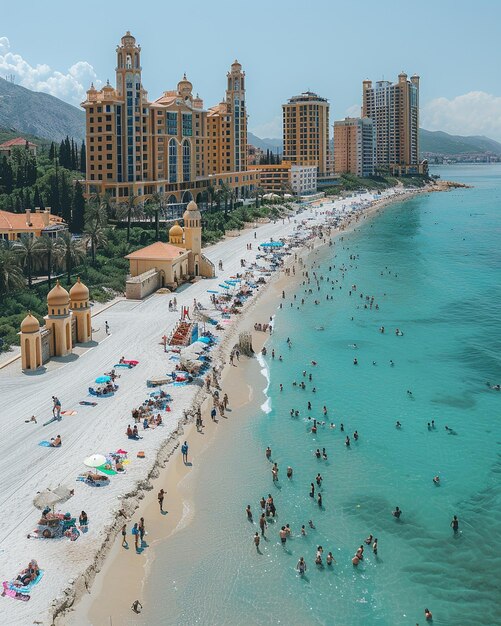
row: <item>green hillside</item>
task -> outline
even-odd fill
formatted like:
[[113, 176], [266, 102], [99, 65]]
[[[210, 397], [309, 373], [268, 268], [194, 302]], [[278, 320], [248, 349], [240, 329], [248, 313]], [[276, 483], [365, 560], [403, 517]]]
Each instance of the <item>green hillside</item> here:
[[30, 135], [56, 141], [60, 141], [67, 136], [79, 141], [85, 138], [85, 116], [83, 111], [51, 95], [39, 92], [35, 92], [0, 78], [0, 127], [6, 129], [15, 129], [15, 136], [25, 136]]
[[470, 154], [474, 154], [490, 152], [497, 155], [501, 155], [501, 143], [483, 136], [463, 136], [451, 135], [442, 131], [429, 131], [424, 129], [420, 129], [420, 149], [421, 153], [431, 153], [445, 155]]

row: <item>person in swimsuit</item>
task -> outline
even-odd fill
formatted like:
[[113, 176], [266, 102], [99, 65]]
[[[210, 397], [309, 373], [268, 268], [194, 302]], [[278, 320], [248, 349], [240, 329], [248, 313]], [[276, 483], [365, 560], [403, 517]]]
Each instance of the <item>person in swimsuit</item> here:
[[304, 557], [300, 557], [300, 558], [297, 564], [296, 568], [300, 575], [301, 576], [303, 576], [305, 573], [307, 568], [306, 564], [304, 560]]
[[248, 521], [252, 522], [253, 520], [252, 512], [251, 510], [251, 506], [247, 504], [246, 511]]

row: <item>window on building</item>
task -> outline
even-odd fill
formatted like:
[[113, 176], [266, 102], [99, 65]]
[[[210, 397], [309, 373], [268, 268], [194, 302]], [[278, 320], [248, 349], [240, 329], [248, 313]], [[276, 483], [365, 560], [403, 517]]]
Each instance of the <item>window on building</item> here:
[[183, 153], [183, 181], [189, 181], [191, 177], [191, 146], [189, 140], [184, 140], [182, 145]]
[[177, 135], [177, 112], [167, 112], [166, 116], [167, 122], [167, 134], [170, 135]]
[[169, 183], [177, 183], [177, 141], [173, 138], [169, 141], [168, 152], [168, 156], [169, 178]]
[[182, 135], [185, 136], [192, 136], [192, 114], [190, 113], [183, 113], [182, 116]]

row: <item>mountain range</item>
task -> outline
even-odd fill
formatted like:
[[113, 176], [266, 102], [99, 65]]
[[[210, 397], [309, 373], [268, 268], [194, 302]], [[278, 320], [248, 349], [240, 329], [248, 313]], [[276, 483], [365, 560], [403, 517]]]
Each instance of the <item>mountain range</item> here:
[[[79, 141], [85, 138], [85, 112], [49, 94], [33, 91], [0, 78], [0, 135], [7, 138], [21, 134], [30, 139], [34, 136], [47, 140], [59, 141], [67, 136]], [[483, 136], [458, 136], [439, 131], [430, 131], [420, 128], [420, 143], [421, 153], [430, 156], [435, 155], [484, 154], [489, 153], [501, 157], [501, 143]], [[282, 140], [278, 138], [260, 138], [249, 131], [248, 136], [249, 143], [265, 151], [282, 153]]]
[[55, 97], [45, 93], [33, 91], [0, 78], [0, 128], [16, 130], [18, 134], [28, 134], [50, 140], [59, 141], [67, 136], [79, 141], [85, 138], [85, 115], [83, 111]]
[[501, 143], [484, 136], [465, 136], [451, 135], [442, 131], [429, 131], [424, 129], [420, 129], [420, 149], [422, 154], [439, 155], [457, 155], [480, 154], [491, 153], [495, 155], [501, 155]]

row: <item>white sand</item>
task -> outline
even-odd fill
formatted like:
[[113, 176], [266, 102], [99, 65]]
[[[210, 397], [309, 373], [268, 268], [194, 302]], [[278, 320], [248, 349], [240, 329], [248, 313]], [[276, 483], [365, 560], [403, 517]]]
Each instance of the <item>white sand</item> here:
[[[121, 508], [135, 509], [134, 500], [124, 504], [123, 497], [134, 493], [153, 467], [157, 453], [168, 438], [176, 429], [183, 410], [189, 406], [200, 387], [193, 385], [168, 389], [174, 398], [170, 413], [163, 413], [165, 426], [139, 434], [145, 437], [138, 442], [128, 441], [125, 432], [132, 409], [142, 403], [150, 391], [146, 386], [146, 378], [171, 372], [173, 366], [161, 346], [161, 337], [171, 331], [180, 314], [168, 311], [167, 304], [172, 295], [154, 295], [143, 301], [120, 301], [93, 318], [93, 327], [103, 327], [106, 319], [112, 332], [95, 347], [42, 374], [22, 375], [18, 363], [0, 370], [0, 423], [2, 431], [0, 446], [0, 474], [2, 478], [0, 530], [0, 580], [10, 580], [34, 557], [44, 571], [43, 580], [33, 588], [29, 603], [1, 597], [2, 623], [11, 625], [32, 623], [51, 624], [55, 608], [73, 596], [73, 581], [94, 564], [97, 555]], [[210, 307], [208, 289], [216, 289], [221, 281], [241, 271], [240, 260], [254, 261], [259, 242], [292, 234], [296, 224], [287, 220], [259, 226], [257, 240], [252, 229], [203, 251], [217, 265], [221, 259], [225, 269], [215, 278], [184, 287], [176, 295], [179, 306], [191, 306], [195, 297], [216, 318], [216, 312]], [[27, 535], [35, 528], [40, 514], [32, 504], [37, 491], [63, 484], [75, 489], [75, 495], [60, 507], [61, 512], [70, 511], [75, 518], [84, 509], [89, 517], [89, 531], [74, 542], [64, 539], [53, 540], [27, 539]], [[112, 476], [109, 487], [91, 488], [75, 479], [84, 469], [83, 459], [93, 453], [108, 453], [121, 447], [128, 450], [131, 461], [125, 475]], [[97, 407], [79, 406], [79, 400], [89, 399], [87, 389], [97, 377], [112, 367], [122, 356], [140, 361], [137, 368], [120, 370], [119, 390], [113, 398], [97, 399]], [[310, 217], [319, 222], [326, 218], [320, 212], [372, 198], [368, 195], [311, 207], [300, 215], [297, 221]], [[51, 395], [59, 396], [64, 410], [77, 410], [77, 415], [67, 417], [46, 427], [41, 425], [52, 416]], [[58, 449], [40, 447], [37, 443], [61, 434], [63, 445]], [[136, 458], [136, 450], [145, 450], [146, 458], [142, 460]], [[23, 422], [33, 414], [37, 416], [38, 424]], [[251, 242], [254, 250], [246, 250], [246, 244]], [[392, 197], [392, 191], [383, 195]]]

